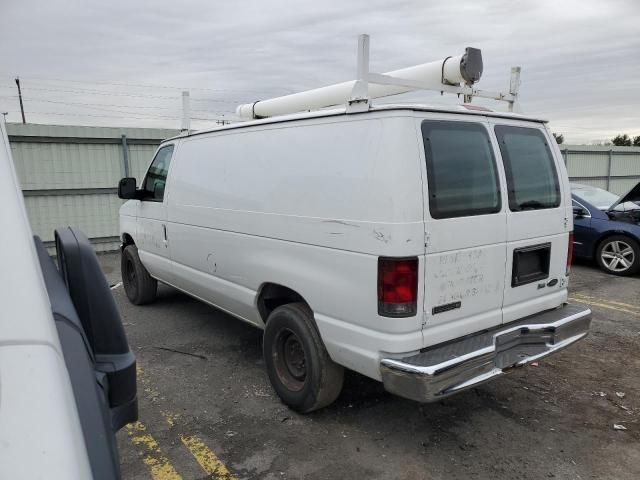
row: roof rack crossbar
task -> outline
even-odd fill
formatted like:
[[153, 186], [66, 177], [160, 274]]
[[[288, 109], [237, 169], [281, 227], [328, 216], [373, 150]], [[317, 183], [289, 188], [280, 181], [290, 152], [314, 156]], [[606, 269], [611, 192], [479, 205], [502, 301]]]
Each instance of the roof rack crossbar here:
[[396, 77], [386, 74], [373, 73], [369, 71], [369, 35], [361, 34], [358, 38], [357, 63], [357, 79], [354, 84], [348, 106], [348, 111], [354, 112], [367, 110], [371, 99], [368, 92], [370, 84], [404, 87], [410, 90], [424, 90], [463, 95], [465, 103], [470, 103], [473, 97], [478, 97], [507, 102], [509, 111], [513, 112], [519, 110], [518, 99], [520, 80], [521, 67], [511, 67], [510, 89], [508, 93], [488, 91], [474, 88], [469, 83], [459, 84], [449, 84], [444, 77], [444, 67], [446, 62], [450, 57], [445, 58], [442, 64], [442, 70], [441, 83], [437, 84]]

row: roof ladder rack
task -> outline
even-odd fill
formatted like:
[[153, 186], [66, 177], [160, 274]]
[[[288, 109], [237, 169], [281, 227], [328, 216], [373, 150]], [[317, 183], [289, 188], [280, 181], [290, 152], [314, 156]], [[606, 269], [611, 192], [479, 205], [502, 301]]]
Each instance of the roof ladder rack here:
[[[438, 84], [423, 81], [397, 77], [391, 74], [377, 74], [369, 71], [369, 35], [361, 34], [358, 38], [357, 63], [357, 78], [354, 84], [348, 104], [351, 112], [368, 110], [371, 99], [369, 92], [370, 84], [404, 87], [409, 91], [418, 90], [425, 90], [462, 95], [465, 103], [470, 103], [473, 97], [485, 98], [507, 102], [509, 112], [519, 111], [518, 98], [520, 79], [521, 67], [511, 67], [510, 89], [508, 93], [494, 92], [478, 89], [472, 86], [479, 78], [482, 72], [482, 61], [480, 57], [480, 69], [477, 76], [477, 80], [459, 84], [449, 83], [443, 74]], [[447, 57], [442, 62], [442, 71], [444, 72], [446, 63], [453, 57]], [[467, 48], [467, 56], [470, 50], [474, 50], [480, 56], [480, 50]]]
[[309, 111], [342, 104], [346, 104], [347, 113], [363, 112], [369, 110], [372, 99], [419, 90], [438, 91], [442, 94], [447, 93], [462, 95], [465, 103], [469, 103], [475, 97], [485, 98], [507, 102], [510, 112], [519, 111], [518, 94], [520, 83], [520, 67], [512, 67], [511, 72], [510, 87], [508, 93], [487, 91], [478, 89], [473, 86], [481, 77], [483, 65], [480, 49], [467, 47], [464, 54], [382, 74], [369, 71], [369, 35], [363, 34], [358, 36], [357, 65], [356, 80], [238, 106], [237, 113], [241, 118], [263, 118], [305, 111]]

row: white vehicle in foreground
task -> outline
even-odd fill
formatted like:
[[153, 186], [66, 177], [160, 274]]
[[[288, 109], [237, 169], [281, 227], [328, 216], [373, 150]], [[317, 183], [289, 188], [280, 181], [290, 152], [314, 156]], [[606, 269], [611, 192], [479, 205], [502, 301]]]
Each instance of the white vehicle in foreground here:
[[[121, 207], [122, 273], [127, 297], [137, 305], [154, 300], [157, 280], [170, 285], [264, 330], [264, 357], [271, 382], [284, 403], [304, 413], [330, 404], [340, 393], [345, 367], [382, 382], [388, 391], [417, 401], [432, 401], [476, 385], [574, 343], [587, 335], [592, 314], [587, 307], [566, 304], [572, 242], [572, 206], [568, 179], [558, 147], [542, 120], [465, 105], [449, 108], [397, 105], [371, 106], [366, 83], [384, 83], [381, 95], [430, 86], [415, 80], [368, 73], [368, 45], [360, 44], [359, 81], [240, 107], [240, 114], [280, 115], [173, 138], [161, 143], [139, 190], [133, 177], [120, 181], [120, 198], [132, 199]], [[489, 94], [469, 87], [481, 74], [479, 51], [470, 49], [462, 57], [453, 57], [458, 73], [451, 73], [450, 59], [395, 73], [439, 76], [434, 89], [515, 101], [515, 88], [511, 94]], [[345, 107], [286, 115], [286, 110], [301, 110], [336, 101], [346, 90], [353, 89]]]
[[42, 241], [32, 234], [12, 161], [4, 121], [0, 118], [0, 199], [4, 229], [0, 246], [0, 302], [2, 309], [0, 324], [0, 479], [116, 480], [121, 477], [115, 432], [137, 419], [136, 372], [135, 358], [129, 349], [119, 313], [93, 250], [86, 237], [78, 230], [69, 227], [56, 230], [57, 267], [47, 253]]

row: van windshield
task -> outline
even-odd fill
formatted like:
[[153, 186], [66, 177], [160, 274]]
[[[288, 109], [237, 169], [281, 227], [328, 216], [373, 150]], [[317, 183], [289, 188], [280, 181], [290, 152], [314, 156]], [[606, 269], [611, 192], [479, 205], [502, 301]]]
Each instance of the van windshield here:
[[504, 164], [507, 180], [510, 211], [519, 211], [552, 208], [558, 207], [560, 203], [560, 189], [554, 161], [546, 139], [539, 129], [507, 126], [496, 126], [495, 130]]

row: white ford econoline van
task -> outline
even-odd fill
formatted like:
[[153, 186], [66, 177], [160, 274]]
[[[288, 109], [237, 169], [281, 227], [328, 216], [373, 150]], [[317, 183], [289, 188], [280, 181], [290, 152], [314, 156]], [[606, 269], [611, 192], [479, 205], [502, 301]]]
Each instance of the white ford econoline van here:
[[331, 403], [340, 393], [345, 367], [382, 382], [388, 391], [417, 401], [432, 401], [473, 386], [567, 346], [587, 335], [591, 318], [589, 308], [567, 304], [568, 274], [572, 248], [572, 206], [567, 175], [559, 149], [542, 120], [470, 107], [436, 108], [386, 105], [351, 114], [341, 108], [245, 122], [167, 140], [160, 145], [139, 190], [133, 178], [120, 181], [120, 196], [131, 199], [121, 207], [122, 273], [127, 296], [135, 305], [153, 301], [159, 280], [264, 330], [264, 356], [271, 383], [283, 401], [296, 410], [308, 412]]

